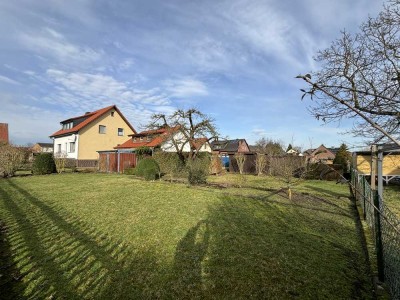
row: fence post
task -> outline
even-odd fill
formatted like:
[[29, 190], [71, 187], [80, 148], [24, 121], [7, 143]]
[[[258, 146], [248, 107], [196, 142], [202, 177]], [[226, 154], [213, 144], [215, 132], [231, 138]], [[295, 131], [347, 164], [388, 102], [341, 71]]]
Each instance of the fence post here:
[[366, 220], [366, 181], [365, 176], [362, 177], [363, 187], [363, 195], [362, 193], [363, 199], [363, 219]]
[[383, 254], [382, 235], [381, 223], [380, 214], [381, 214], [380, 209], [381, 205], [380, 204], [380, 196], [378, 192], [374, 190], [374, 207], [375, 205], [374, 211], [375, 239], [376, 249], [377, 259], [378, 273], [378, 277], [381, 282], [384, 282], [384, 258]]

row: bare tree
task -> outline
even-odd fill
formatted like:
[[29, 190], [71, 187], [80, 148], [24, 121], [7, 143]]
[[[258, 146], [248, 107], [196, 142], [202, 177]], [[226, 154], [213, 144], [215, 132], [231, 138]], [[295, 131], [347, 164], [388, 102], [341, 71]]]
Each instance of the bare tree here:
[[282, 142], [278, 140], [267, 139], [263, 137], [264, 138], [261, 138], [255, 142], [256, 152], [258, 153], [262, 153], [266, 154], [270, 156], [278, 155], [282, 155], [285, 153], [283, 149], [283, 142]]
[[303, 94], [302, 99], [307, 95], [314, 101], [310, 108], [310, 112], [317, 118], [325, 122], [339, 121], [343, 118], [354, 118], [354, 127], [351, 132], [356, 136], [362, 136], [376, 141], [390, 140], [400, 146], [399, 138], [400, 126], [400, 43], [399, 35], [400, 31], [400, 0], [392, 0], [384, 7], [382, 12], [375, 18], [370, 18], [360, 26], [360, 32], [353, 34], [343, 31], [341, 37], [333, 42], [330, 47], [318, 53], [316, 59], [321, 66], [320, 71], [309, 74], [296, 76], [307, 82], [307, 89], [302, 89]]
[[264, 171], [267, 165], [267, 158], [266, 154], [262, 153], [256, 153], [255, 166], [257, 175], [260, 176]]
[[246, 160], [246, 156], [242, 153], [236, 153], [234, 156], [236, 160], [239, 170], [239, 173], [242, 174], [243, 174], [244, 170], [244, 165]]
[[285, 185], [287, 191], [288, 197], [291, 201], [292, 195], [292, 189], [295, 184], [305, 176], [306, 170], [305, 161], [303, 157], [295, 156], [283, 156], [281, 157], [275, 157], [271, 159], [271, 165], [273, 169], [273, 175], [277, 176]]
[[200, 148], [199, 143], [206, 143], [218, 137], [218, 133], [213, 119], [196, 109], [192, 108], [187, 110], [178, 110], [171, 115], [168, 116], [164, 114], [154, 114], [151, 119], [151, 123], [146, 127], [150, 129], [158, 129], [162, 128], [167, 129], [167, 134], [164, 135], [165, 140], [171, 141], [171, 146], [176, 152], [183, 163], [186, 159], [184, 153], [185, 148], [189, 148], [189, 159], [194, 160], [198, 155]]

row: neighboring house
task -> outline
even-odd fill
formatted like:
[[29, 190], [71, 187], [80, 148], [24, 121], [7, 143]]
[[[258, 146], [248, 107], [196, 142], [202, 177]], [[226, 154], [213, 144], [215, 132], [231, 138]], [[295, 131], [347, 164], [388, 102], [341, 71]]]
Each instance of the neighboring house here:
[[52, 153], [54, 149], [52, 143], [36, 143], [36, 144], [32, 146], [32, 152], [35, 153]]
[[199, 138], [195, 139], [192, 143], [187, 143], [183, 135], [178, 130], [170, 129], [159, 129], [157, 130], [153, 130], [143, 131], [139, 133], [131, 134], [130, 139], [113, 148], [119, 150], [126, 150], [133, 151], [140, 147], [148, 147], [152, 149], [152, 150], [159, 149], [166, 152], [176, 152], [176, 148], [172, 140], [171, 136], [172, 134], [173, 138], [177, 143], [179, 147], [183, 146], [183, 152], [190, 152], [191, 148], [194, 148], [200, 152], [211, 152], [211, 148], [208, 142], [207, 138]]
[[328, 164], [332, 164], [335, 157], [335, 155], [338, 150], [337, 148], [328, 148], [321, 144], [318, 148], [314, 149], [310, 149], [306, 150], [303, 154], [306, 158], [308, 162], [312, 163], [316, 163], [318, 162]]
[[8, 123], [0, 123], [0, 142], [4, 142], [8, 144], [9, 142], [9, 138]]
[[69, 158], [78, 160], [77, 166], [80, 166], [78, 161], [88, 161], [93, 160], [92, 164], [88, 162], [86, 166], [95, 167], [98, 157], [98, 151], [112, 149], [115, 145], [123, 143], [128, 135], [136, 133], [135, 130], [116, 106], [112, 105], [92, 112], [88, 112], [82, 115], [64, 120], [60, 123], [62, 128], [50, 136], [54, 142], [54, 155], [62, 153]]
[[292, 148], [288, 150], [285, 152], [289, 155], [298, 156], [300, 156], [301, 152], [299, 155], [299, 152], [295, 149]]
[[231, 161], [230, 155], [232, 156], [237, 153], [250, 153], [250, 148], [248, 144], [245, 139], [236, 139], [234, 140], [223, 140], [213, 141], [211, 144], [212, 152], [219, 155], [220, 158], [225, 169], [229, 169], [230, 167], [230, 159]]
[[250, 148], [245, 139], [236, 139], [234, 140], [213, 141], [211, 144], [211, 148], [213, 152], [218, 154], [222, 156], [237, 153], [239, 152], [244, 153], [250, 152]]

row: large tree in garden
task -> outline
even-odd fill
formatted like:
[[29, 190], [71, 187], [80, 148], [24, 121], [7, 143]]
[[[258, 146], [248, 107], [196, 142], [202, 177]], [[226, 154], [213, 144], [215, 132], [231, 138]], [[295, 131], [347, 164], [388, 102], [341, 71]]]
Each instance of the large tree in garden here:
[[302, 99], [306, 96], [310, 96], [313, 101], [310, 108], [311, 113], [317, 118], [325, 122], [339, 121], [343, 118], [354, 118], [354, 124], [352, 132], [355, 136], [361, 136], [376, 142], [390, 140], [400, 146], [400, 9], [400, 0], [393, 0], [388, 2], [381, 13], [375, 18], [369, 17], [360, 27], [360, 31], [354, 35], [347, 32], [342, 32], [341, 37], [334, 41], [329, 48], [319, 52], [316, 58], [321, 67], [319, 71], [309, 74], [296, 76], [306, 81], [307, 89], [302, 89], [303, 95]]
[[166, 141], [170, 141], [172, 146], [178, 155], [179, 159], [184, 163], [186, 159], [185, 154], [185, 149], [189, 149], [188, 158], [193, 161], [198, 155], [201, 145], [218, 137], [218, 133], [213, 119], [196, 109], [192, 108], [187, 110], [183, 110], [179, 109], [170, 115], [162, 114], [154, 114], [151, 118], [151, 122], [147, 127], [150, 129], [161, 129], [159, 128], [167, 129], [167, 132], [163, 135]]
[[348, 166], [351, 159], [351, 155], [348, 149], [346, 144], [342, 143], [340, 147], [334, 158], [333, 163], [341, 165], [342, 167], [345, 172], [348, 171]]

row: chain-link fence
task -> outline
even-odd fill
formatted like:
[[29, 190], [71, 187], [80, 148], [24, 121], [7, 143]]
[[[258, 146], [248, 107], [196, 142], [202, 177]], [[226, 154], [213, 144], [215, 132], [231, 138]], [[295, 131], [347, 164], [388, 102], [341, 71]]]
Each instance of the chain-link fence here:
[[381, 198], [376, 191], [372, 190], [369, 184], [365, 178], [365, 176], [359, 175], [357, 171], [352, 170], [351, 187], [356, 199], [361, 205], [364, 219], [370, 227], [375, 241], [375, 245], [378, 264], [378, 270], [380, 279], [384, 281], [388, 286], [393, 299], [400, 299], [400, 219], [386, 206]]

